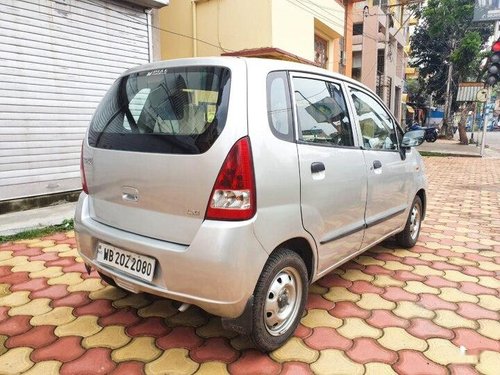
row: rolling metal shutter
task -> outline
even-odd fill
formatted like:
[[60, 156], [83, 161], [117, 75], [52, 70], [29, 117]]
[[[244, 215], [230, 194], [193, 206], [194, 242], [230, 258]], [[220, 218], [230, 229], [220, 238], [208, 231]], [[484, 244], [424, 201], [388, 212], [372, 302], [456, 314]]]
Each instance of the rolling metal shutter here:
[[125, 3], [100, 0], [1, 0], [0, 5], [0, 200], [4, 200], [80, 189], [79, 162], [81, 144], [86, 128], [99, 101], [117, 76], [126, 69], [149, 61], [149, 49], [148, 20], [143, 8], [131, 6]]

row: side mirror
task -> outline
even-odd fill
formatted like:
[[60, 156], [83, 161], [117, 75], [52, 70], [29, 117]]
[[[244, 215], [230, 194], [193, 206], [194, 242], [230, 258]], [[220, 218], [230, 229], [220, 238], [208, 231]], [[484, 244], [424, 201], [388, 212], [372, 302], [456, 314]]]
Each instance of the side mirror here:
[[421, 145], [424, 142], [425, 138], [425, 130], [412, 130], [414, 131], [409, 131], [404, 134], [401, 146], [405, 148], [414, 147]]

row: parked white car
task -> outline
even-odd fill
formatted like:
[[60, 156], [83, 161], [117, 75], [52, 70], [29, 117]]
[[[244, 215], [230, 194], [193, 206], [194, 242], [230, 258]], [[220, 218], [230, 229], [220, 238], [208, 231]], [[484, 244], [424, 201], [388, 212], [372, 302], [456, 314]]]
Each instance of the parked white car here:
[[419, 153], [410, 147], [423, 143], [423, 131], [404, 133], [392, 115], [373, 92], [349, 78], [306, 65], [274, 60], [219, 57], [165, 61], [142, 66], [125, 72], [112, 86], [96, 110], [83, 144], [81, 161], [83, 190], [76, 211], [75, 221], [78, 249], [88, 268], [95, 268], [106, 281], [134, 293], [146, 292], [182, 302], [181, 310], [193, 304], [222, 317], [224, 326], [249, 335], [259, 349], [266, 351], [279, 347], [292, 335], [302, 315], [310, 284], [340, 265], [393, 234], [402, 247], [411, 247], [416, 243], [425, 211], [427, 182]]

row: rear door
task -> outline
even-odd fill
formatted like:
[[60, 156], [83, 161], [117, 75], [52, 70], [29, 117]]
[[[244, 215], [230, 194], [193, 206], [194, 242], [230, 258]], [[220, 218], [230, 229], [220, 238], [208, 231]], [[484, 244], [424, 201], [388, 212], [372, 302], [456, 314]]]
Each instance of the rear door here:
[[408, 195], [413, 181], [409, 164], [407, 160], [402, 160], [399, 150], [399, 141], [402, 137], [402, 133], [387, 109], [382, 105], [377, 97], [368, 91], [356, 86], [349, 86], [350, 93], [357, 115], [357, 120], [367, 169], [368, 183], [367, 201], [365, 218], [367, 226], [363, 243], [363, 247], [371, 245], [400, 227], [405, 218], [404, 213], [408, 206]]
[[234, 143], [247, 133], [246, 114], [246, 68], [244, 62], [229, 61], [227, 67], [210, 65], [172, 66], [167, 63], [158, 68], [133, 73], [118, 80], [110, 90], [96, 111], [89, 130], [88, 145], [84, 147], [84, 164], [90, 198], [91, 217], [96, 221], [137, 234], [182, 244], [189, 244], [202, 223], [215, 179], [228, 152]]
[[320, 76], [293, 74], [292, 80], [297, 127], [299, 160], [301, 184], [301, 205], [304, 228], [315, 238], [319, 251], [318, 268], [321, 273], [350, 255], [359, 250], [363, 239], [367, 179], [364, 157], [357, 143], [357, 136], [347, 107], [342, 83]]

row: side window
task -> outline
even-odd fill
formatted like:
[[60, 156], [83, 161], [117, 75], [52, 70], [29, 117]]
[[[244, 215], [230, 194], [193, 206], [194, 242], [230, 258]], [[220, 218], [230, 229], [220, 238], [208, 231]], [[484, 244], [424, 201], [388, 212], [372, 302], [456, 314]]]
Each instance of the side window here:
[[364, 149], [393, 150], [398, 150], [398, 142], [394, 123], [391, 117], [383, 107], [371, 96], [361, 91], [351, 88], [350, 90], [355, 108], [358, 116], [363, 142]]
[[287, 73], [281, 70], [280, 72], [272, 72], [268, 74], [267, 81], [267, 102], [268, 118], [269, 124], [274, 135], [281, 139], [289, 141], [293, 141], [292, 113]]
[[351, 123], [348, 114], [345, 100], [339, 85], [329, 82], [317, 79], [305, 78], [294, 78], [293, 81], [297, 110], [299, 133], [299, 140], [307, 142], [337, 146], [354, 146], [353, 136]]

